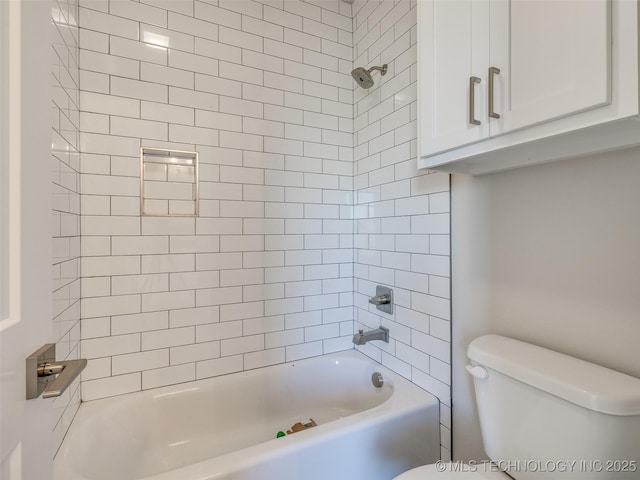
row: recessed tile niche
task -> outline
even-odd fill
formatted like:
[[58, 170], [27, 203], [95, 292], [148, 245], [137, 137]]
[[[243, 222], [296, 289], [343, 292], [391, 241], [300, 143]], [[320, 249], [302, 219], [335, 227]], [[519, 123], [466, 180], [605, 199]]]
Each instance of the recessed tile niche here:
[[141, 216], [171, 216], [194, 217], [199, 215], [199, 196], [198, 153], [194, 151], [171, 150], [147, 147], [142, 147], [140, 151], [140, 210]]

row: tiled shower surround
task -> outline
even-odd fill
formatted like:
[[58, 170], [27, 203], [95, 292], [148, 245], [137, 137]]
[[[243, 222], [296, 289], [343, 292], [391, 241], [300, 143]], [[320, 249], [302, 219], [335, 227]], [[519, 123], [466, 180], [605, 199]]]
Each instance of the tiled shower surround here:
[[[374, 73], [375, 86], [368, 90], [357, 88], [354, 92], [354, 287], [355, 328], [374, 328], [381, 324], [390, 328], [390, 343], [375, 342], [359, 348], [368, 355], [437, 396], [440, 400], [442, 458], [447, 461], [451, 456], [450, 359], [450, 229], [449, 175], [417, 170], [416, 99], [417, 18], [415, 1], [371, 1], [354, 4], [354, 67], [388, 64], [388, 72], [383, 78]], [[368, 303], [379, 283], [393, 288], [394, 310], [392, 315], [384, 314]]]
[[[79, 133], [80, 115], [79, 109], [78, 30], [77, 21], [78, 5], [76, 0], [52, 0], [51, 31], [52, 38], [51, 59], [51, 87], [52, 97], [51, 108], [52, 144], [51, 167], [52, 191], [52, 236], [53, 340], [56, 344], [56, 355], [58, 360], [75, 359], [80, 358], [80, 211], [81, 197], [79, 189], [80, 175]], [[64, 394], [51, 402], [54, 412], [53, 424], [54, 452], [58, 448], [80, 404], [80, 381], [74, 381]]]
[[[449, 177], [416, 169], [416, 1], [288, 0], [80, 0], [82, 258], [82, 355], [90, 361], [83, 375], [82, 398], [87, 400], [235, 372], [351, 348], [354, 329], [388, 325], [392, 342], [361, 346], [362, 351], [437, 395], [442, 402], [443, 458], [449, 455]], [[139, 217], [139, 150], [141, 146], [199, 151], [200, 161], [200, 216], [196, 218]], [[357, 88], [350, 75], [353, 67], [389, 63], [387, 76], [374, 73], [375, 86], [367, 91]], [[381, 314], [366, 302], [378, 283], [394, 287], [394, 315]]]

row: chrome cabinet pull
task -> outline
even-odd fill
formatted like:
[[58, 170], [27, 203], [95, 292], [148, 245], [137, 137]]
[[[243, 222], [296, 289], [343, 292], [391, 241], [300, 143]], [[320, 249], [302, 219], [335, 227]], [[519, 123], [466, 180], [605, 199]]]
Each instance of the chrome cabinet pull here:
[[469, 100], [469, 123], [473, 125], [481, 125], [481, 122], [475, 118], [475, 85], [480, 83], [481, 81], [480, 77], [471, 76], [469, 84], [470, 93]]
[[499, 119], [500, 115], [494, 111], [494, 76], [500, 73], [500, 69], [492, 66], [490, 67], [488, 72], [489, 84], [489, 96], [488, 94], [489, 102], [489, 117]]

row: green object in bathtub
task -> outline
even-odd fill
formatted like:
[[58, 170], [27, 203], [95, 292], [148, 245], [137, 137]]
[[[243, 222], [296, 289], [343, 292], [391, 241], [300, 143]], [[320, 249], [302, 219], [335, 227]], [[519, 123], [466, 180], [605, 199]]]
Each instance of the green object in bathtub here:
[[280, 431], [278, 432], [277, 433], [276, 438], [278, 438], [286, 436], [285, 432], [281, 431]]

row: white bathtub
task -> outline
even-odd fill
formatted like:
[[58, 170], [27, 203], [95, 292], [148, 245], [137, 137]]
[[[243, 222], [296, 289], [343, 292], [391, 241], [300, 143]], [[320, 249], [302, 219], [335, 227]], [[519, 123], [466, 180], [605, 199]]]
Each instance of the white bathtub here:
[[[54, 461], [54, 480], [279, 480], [387, 480], [412, 467], [436, 461], [439, 457], [439, 406], [436, 398], [353, 350], [276, 366], [95, 401], [83, 403]], [[313, 418], [319, 426], [277, 439], [277, 432]], [[384, 387], [374, 388], [370, 377], [375, 370], [384, 376]]]

